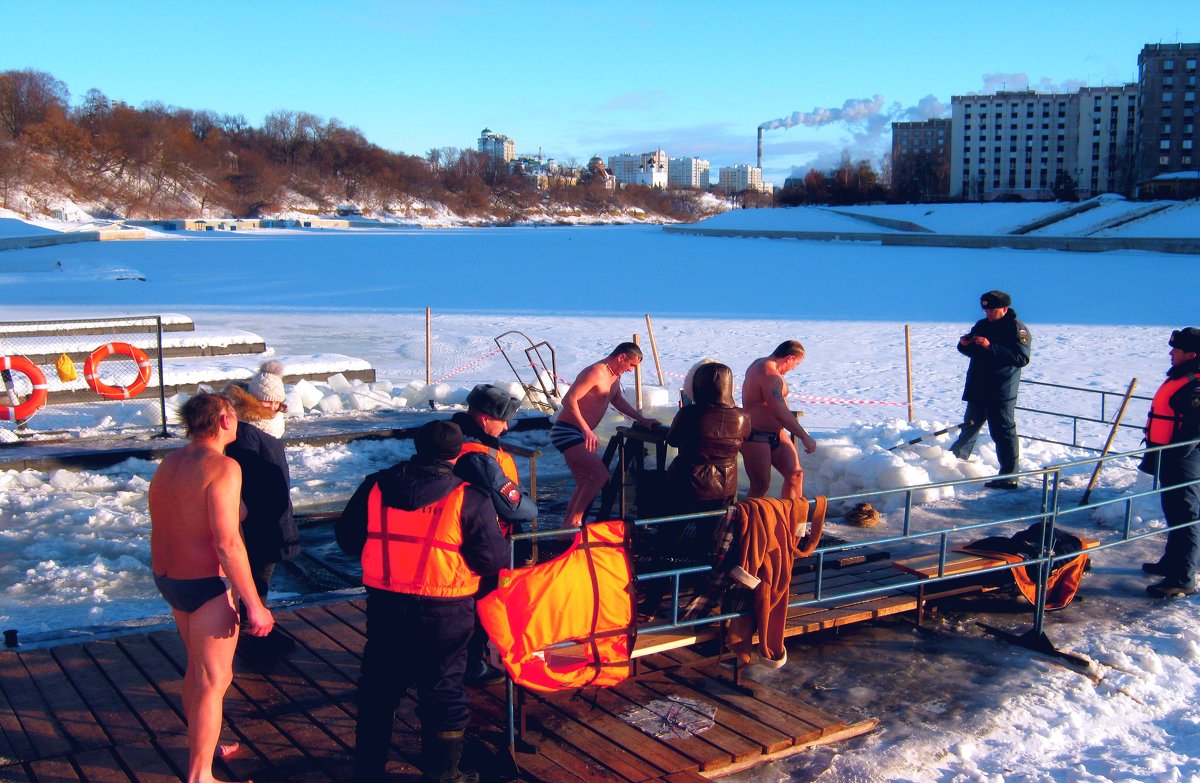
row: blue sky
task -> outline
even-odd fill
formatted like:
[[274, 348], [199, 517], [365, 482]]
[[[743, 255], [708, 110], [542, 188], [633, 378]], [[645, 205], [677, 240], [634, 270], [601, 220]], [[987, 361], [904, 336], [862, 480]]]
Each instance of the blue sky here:
[[[923, 118], [956, 95], [993, 89], [1114, 84], [1136, 80], [1136, 57], [1144, 43], [1200, 42], [1200, 12], [1196, 0], [1156, 0], [1146, 3], [1011, 0], [1001, 3], [840, 0], [836, 2], [509, 2], [356, 0], [352, 3], [292, 2], [97, 2], [0, 0], [0, 70], [32, 68], [49, 72], [67, 84], [75, 100], [92, 88], [136, 106], [148, 101], [245, 116], [255, 126], [273, 109], [303, 110], [359, 128], [373, 143], [419, 156], [435, 147], [472, 147], [484, 126], [514, 138], [519, 153], [541, 153], [566, 161], [663, 147], [670, 156], [697, 155], [718, 166], [754, 162], [757, 126], [801, 112], [811, 123], [770, 130], [764, 136], [764, 177], [778, 183], [794, 168], [831, 165], [847, 147], [856, 158], [885, 152], [892, 119]], [[816, 122], [822, 108], [858, 119]]]

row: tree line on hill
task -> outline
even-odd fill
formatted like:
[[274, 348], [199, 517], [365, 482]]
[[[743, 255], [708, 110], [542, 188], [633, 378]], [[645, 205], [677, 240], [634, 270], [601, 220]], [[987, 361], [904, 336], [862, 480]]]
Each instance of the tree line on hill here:
[[0, 208], [20, 194], [63, 195], [80, 204], [94, 205], [101, 216], [129, 218], [178, 217], [200, 213], [252, 218], [291, 207], [329, 213], [343, 202], [396, 215], [434, 213], [440, 205], [457, 215], [503, 221], [521, 220], [539, 209], [601, 216], [623, 214], [634, 208], [669, 219], [692, 220], [704, 216], [699, 193], [653, 190], [642, 185], [608, 190], [601, 181], [550, 182], [540, 191], [536, 179], [512, 172], [485, 154], [449, 147], [435, 149], [420, 157], [387, 150], [369, 142], [358, 129], [305, 112], [282, 110], [268, 115], [260, 127], [253, 127], [241, 116], [148, 103], [138, 109], [92, 89], [73, 107], [65, 84], [48, 73], [34, 70], [0, 71]]

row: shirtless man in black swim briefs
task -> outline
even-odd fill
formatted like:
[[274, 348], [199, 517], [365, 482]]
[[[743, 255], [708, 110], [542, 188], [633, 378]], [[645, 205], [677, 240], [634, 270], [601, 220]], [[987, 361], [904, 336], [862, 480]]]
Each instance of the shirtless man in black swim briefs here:
[[610, 404], [619, 412], [646, 426], [658, 424], [656, 420], [644, 416], [623, 398], [618, 377], [637, 366], [644, 358], [640, 348], [632, 342], [620, 343], [606, 358], [582, 371], [563, 398], [563, 406], [550, 432], [551, 443], [563, 454], [576, 483], [564, 516], [563, 527], [580, 527], [585, 512], [608, 479], [608, 471], [597, 453], [598, 439], [593, 430], [599, 424]]
[[751, 433], [742, 446], [741, 455], [751, 485], [747, 497], [765, 497], [769, 489], [771, 467], [775, 468], [784, 478], [781, 498], [803, 497], [803, 474], [797, 450], [788, 433], [793, 434], [801, 441], [806, 453], [812, 454], [816, 449], [816, 444], [789, 409], [786, 400], [788, 392], [783, 376], [798, 366], [804, 357], [804, 348], [798, 341], [790, 340], [780, 344], [770, 356], [756, 359], [747, 370], [742, 390], [742, 407], [750, 415]]
[[212, 783], [212, 764], [222, 723], [222, 699], [232, 680], [232, 665], [239, 629], [236, 601], [223, 577], [227, 577], [246, 607], [246, 633], [265, 637], [274, 625], [273, 615], [258, 598], [240, 531], [240, 467], [222, 451], [236, 436], [237, 417], [228, 400], [213, 394], [199, 394], [186, 402], [181, 411], [191, 443], [167, 455], [155, 472], [149, 490], [152, 568], [156, 585], [173, 610], [176, 623], [187, 650], [187, 666], [183, 683], [183, 703], [188, 730], [189, 756], [187, 783]]

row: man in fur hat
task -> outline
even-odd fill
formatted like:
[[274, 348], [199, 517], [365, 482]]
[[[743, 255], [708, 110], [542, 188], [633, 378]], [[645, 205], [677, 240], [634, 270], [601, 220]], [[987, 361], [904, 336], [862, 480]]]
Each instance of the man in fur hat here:
[[[247, 510], [242, 529], [253, 578], [260, 598], [265, 602], [271, 577], [278, 563], [293, 558], [300, 550], [298, 530], [294, 521], [290, 493], [290, 474], [281, 437], [284, 431], [284, 406], [283, 364], [277, 361], [267, 361], [247, 383], [230, 383], [225, 392], [237, 414], [238, 421], [235, 441], [227, 447], [226, 454], [238, 462], [242, 470], [241, 498]], [[284, 656], [294, 648], [294, 642], [277, 629], [265, 638], [242, 635], [238, 650], [244, 654], [270, 659]]]
[[1163, 383], [1153, 397], [1146, 428], [1146, 446], [1180, 445], [1147, 454], [1140, 469], [1151, 474], [1157, 473], [1160, 485], [1165, 488], [1160, 497], [1164, 519], [1169, 527], [1164, 553], [1158, 561], [1142, 564], [1144, 572], [1163, 577], [1163, 581], [1147, 586], [1147, 592], [1154, 598], [1174, 598], [1195, 594], [1200, 577], [1200, 527], [1188, 523], [1200, 518], [1200, 485], [1187, 483], [1200, 479], [1200, 447], [1190, 442], [1200, 437], [1200, 327], [1186, 327], [1173, 332], [1169, 341], [1171, 366]]
[[950, 449], [960, 460], [969, 458], [985, 420], [996, 448], [1000, 477], [983, 485], [993, 489], [1018, 489], [1017, 479], [1006, 476], [1018, 470], [1019, 450], [1015, 411], [1022, 368], [1030, 362], [1032, 336], [1024, 323], [1020, 322], [1011, 306], [1011, 297], [1005, 292], [993, 290], [981, 295], [980, 302], [985, 316], [958, 340], [957, 350], [970, 359], [963, 396], [967, 406], [960, 434]]

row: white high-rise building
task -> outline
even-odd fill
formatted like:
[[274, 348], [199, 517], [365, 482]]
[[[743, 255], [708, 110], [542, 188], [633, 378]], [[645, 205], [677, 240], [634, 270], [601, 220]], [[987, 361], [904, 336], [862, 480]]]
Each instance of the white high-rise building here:
[[1055, 94], [1020, 91], [982, 95], [952, 96], [951, 198], [989, 200], [1004, 196], [1018, 196], [1025, 199], [1049, 199], [1060, 170], [1075, 176], [1078, 141], [1079, 94]]
[[728, 193], [736, 193], [751, 190], [762, 192], [769, 192], [770, 186], [763, 183], [760, 168], [746, 164], [737, 164], [730, 167], [723, 167], [719, 169], [718, 188]]
[[502, 160], [507, 163], [515, 158], [515, 142], [504, 135], [495, 133], [486, 127], [481, 132], [478, 142], [478, 151], [489, 156]]
[[609, 157], [608, 171], [621, 185], [638, 184], [656, 188], [666, 188], [668, 184], [668, 158], [665, 152], [660, 148], [656, 151], [638, 154], [623, 153]]
[[1137, 118], [1138, 84], [1132, 83], [1117, 87], [1082, 88], [1079, 92], [1079, 128], [1077, 141], [1076, 170], [1077, 191], [1080, 198], [1087, 198], [1104, 193], [1129, 193], [1136, 183], [1136, 169], [1135, 146]]
[[710, 161], [692, 157], [684, 157], [682, 158], [670, 158], [668, 164], [668, 185], [673, 188], [706, 189], [711, 185], [709, 178], [710, 168]]

